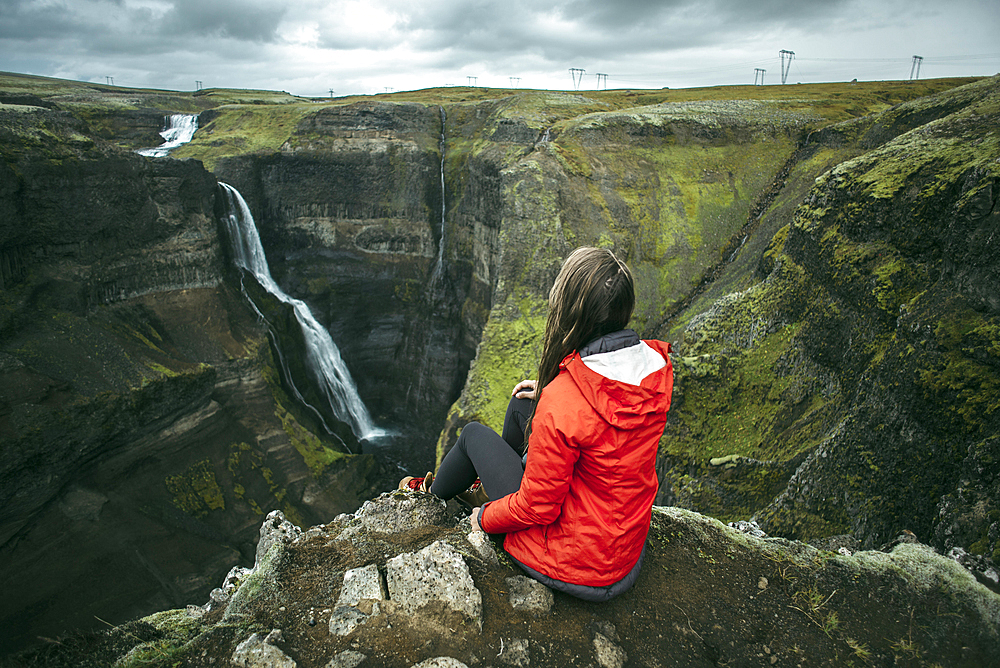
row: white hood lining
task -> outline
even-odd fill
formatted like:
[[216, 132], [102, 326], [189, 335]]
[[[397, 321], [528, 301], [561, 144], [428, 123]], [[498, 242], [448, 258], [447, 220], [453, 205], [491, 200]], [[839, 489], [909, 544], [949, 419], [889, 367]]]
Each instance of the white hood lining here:
[[594, 354], [581, 359], [592, 370], [609, 379], [636, 386], [640, 385], [644, 378], [666, 366], [666, 360], [643, 341], [636, 345], [610, 352]]

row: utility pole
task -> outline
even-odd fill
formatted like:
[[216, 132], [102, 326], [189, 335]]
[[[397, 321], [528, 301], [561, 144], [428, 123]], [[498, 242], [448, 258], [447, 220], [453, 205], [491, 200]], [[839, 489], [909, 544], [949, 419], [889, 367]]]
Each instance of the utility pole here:
[[584, 74], [586, 70], [578, 68], [570, 68], [569, 71], [573, 80], [574, 90], [578, 90]]
[[519, 87], [520, 77], [516, 77], [513, 76], [509, 77], [511, 86], [513, 88], [517, 88]]
[[[760, 68], [755, 68], [755, 78], [754, 85], [764, 85], [764, 75], [767, 70]], [[759, 79], [759, 84], [757, 83]]]
[[911, 71], [910, 76], [910, 80], [919, 79], [920, 66], [924, 57], [916, 55], [915, 54], [912, 58]]
[[600, 90], [602, 81], [603, 79], [604, 90], [607, 90], [607, 80], [608, 74], [596, 73], [597, 81], [597, 89]]
[[477, 81], [478, 77], [474, 76], [467, 76], [468, 84], [471, 87], [477, 87]]
[[781, 82], [783, 85], [786, 83], [788, 74], [792, 60], [795, 55], [793, 51], [785, 50], [779, 51], [779, 56], [781, 60]]

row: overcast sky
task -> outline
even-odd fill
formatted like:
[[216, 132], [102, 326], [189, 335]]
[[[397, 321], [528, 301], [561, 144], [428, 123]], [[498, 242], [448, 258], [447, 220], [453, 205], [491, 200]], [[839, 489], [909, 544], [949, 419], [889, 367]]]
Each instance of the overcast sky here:
[[[0, 70], [135, 87], [188, 90], [201, 86], [282, 90], [305, 96], [345, 95], [452, 85], [562, 89], [687, 87], [754, 83], [757, 68], [767, 85], [781, 83], [780, 50], [795, 52], [788, 66], [787, 82], [909, 79], [915, 54], [922, 56], [919, 78], [996, 74], [1000, 69], [1000, 0], [363, 0], [0, 0]], [[573, 82], [571, 68], [583, 70], [582, 80]]]

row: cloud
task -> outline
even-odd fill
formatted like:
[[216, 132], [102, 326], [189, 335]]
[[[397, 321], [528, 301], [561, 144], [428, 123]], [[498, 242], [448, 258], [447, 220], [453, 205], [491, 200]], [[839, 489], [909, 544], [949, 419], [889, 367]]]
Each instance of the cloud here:
[[[595, 86], [594, 73], [608, 72], [610, 86], [674, 86], [753, 82], [755, 67], [767, 67], [769, 82], [777, 81], [779, 49], [796, 51], [791, 76], [806, 81], [864, 78], [906, 78], [912, 53], [925, 54], [924, 77], [994, 73], [1000, 66], [994, 35], [1000, 30], [1000, 4], [991, 0], [893, 0], [581, 0], [137, 0], [0, 0], [0, 69], [101, 81], [112, 72], [120, 85], [190, 88], [196, 79], [209, 85], [290, 90], [302, 94], [325, 94], [331, 87], [343, 94], [464, 83], [477, 76], [479, 85], [507, 86], [511, 77], [521, 77], [522, 87], [570, 88], [569, 67], [587, 69], [584, 86]], [[930, 56], [954, 57], [960, 54], [988, 56], [981, 60], [934, 62]]]
[[291, 3], [283, 3], [272, 0], [174, 0], [171, 7], [163, 17], [162, 23], [158, 27], [160, 32], [174, 35], [223, 37], [254, 42], [271, 42], [276, 39], [278, 26], [286, 13], [292, 9]]

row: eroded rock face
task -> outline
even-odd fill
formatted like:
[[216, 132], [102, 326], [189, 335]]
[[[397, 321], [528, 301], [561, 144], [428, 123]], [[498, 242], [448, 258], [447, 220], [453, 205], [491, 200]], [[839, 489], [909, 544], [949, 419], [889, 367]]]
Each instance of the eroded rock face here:
[[462, 317], [463, 303], [471, 289], [467, 258], [454, 249], [455, 238], [447, 239], [446, 219], [460, 200], [441, 182], [447, 150], [439, 141], [447, 119], [438, 107], [413, 104], [365, 103], [322, 110], [305, 118], [279, 152], [262, 158], [237, 157], [220, 160], [214, 169], [217, 177], [238, 187], [254, 211], [274, 277], [286, 292], [307, 302], [317, 319], [330, 329], [376, 421], [407, 431], [409, 438], [422, 441], [424, 456], [410, 451], [408, 463], [430, 466], [429, 453], [447, 407], [457, 394], [479, 335]]
[[376, 465], [370, 456], [347, 458], [312, 435], [313, 425], [282, 395], [266, 333], [235, 284], [228, 284], [215, 213], [216, 181], [197, 161], [149, 160], [86, 136], [87, 126], [56, 110], [4, 108], [0, 113], [0, 282], [0, 498], [6, 510], [0, 522], [0, 564], [18, 574], [0, 603], [1, 643], [12, 650], [40, 635], [56, 636], [71, 628], [90, 628], [101, 619], [119, 620], [206, 594], [238, 562], [252, 554], [263, 507], [282, 506], [302, 524], [354, 509], [370, 492]]
[[[859, 132], [858, 145], [810, 146], [811, 162], [826, 160], [831, 169], [814, 180], [792, 167], [783, 192], [758, 229], [769, 234], [754, 248], [752, 237], [736, 260], [667, 334], [675, 338], [677, 391], [663, 442], [660, 500], [731, 518], [754, 517], [769, 534], [808, 539], [850, 534], [868, 548], [883, 544], [905, 528], [945, 552], [963, 539], [981, 556], [995, 555], [996, 519], [989, 516], [988, 482], [980, 482], [978, 458], [991, 450], [992, 436], [1000, 426], [996, 400], [997, 359], [987, 351], [998, 321], [993, 298], [983, 294], [1000, 256], [987, 231], [996, 228], [997, 179], [994, 166], [1000, 151], [972, 118], [995, 117], [996, 78], [908, 104], [862, 123], [845, 123], [842, 133]], [[976, 151], [952, 151], [958, 145], [976, 145]], [[877, 129], [878, 143], [860, 127]]]

